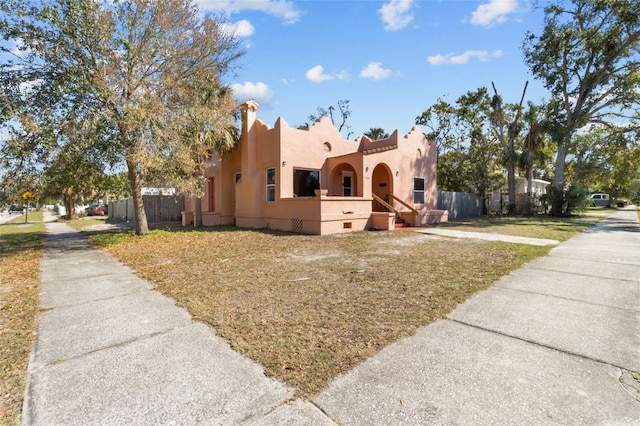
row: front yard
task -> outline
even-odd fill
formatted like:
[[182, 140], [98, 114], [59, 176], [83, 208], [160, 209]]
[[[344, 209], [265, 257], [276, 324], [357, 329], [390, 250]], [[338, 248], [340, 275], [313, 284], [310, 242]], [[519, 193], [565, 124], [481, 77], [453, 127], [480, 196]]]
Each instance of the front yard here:
[[[471, 240], [444, 239], [411, 232], [367, 232], [329, 236], [310, 236], [221, 227], [204, 229], [153, 230], [146, 238], [137, 238], [130, 233], [96, 234], [91, 239], [135, 270], [137, 274], [156, 283], [160, 292], [174, 299], [198, 320], [209, 324], [237, 350], [262, 364], [268, 375], [298, 388], [298, 396], [311, 398], [323, 390], [331, 379], [353, 367], [391, 342], [414, 333], [417, 328], [441, 318], [477, 291], [487, 288], [497, 279], [534, 258], [545, 255], [552, 248]], [[532, 232], [541, 238], [566, 239], [598, 218], [583, 218], [579, 220], [550, 220], [532, 225], [523, 219], [510, 221], [509, 230], [514, 234], [518, 228], [527, 235]]]
[[[159, 291], [173, 298], [198, 320], [211, 324], [234, 348], [261, 363], [269, 375], [298, 388], [298, 396], [310, 398], [322, 391], [330, 380], [373, 354], [392, 341], [414, 333], [417, 328], [443, 317], [472, 294], [491, 285], [496, 279], [536, 257], [545, 255], [551, 248], [502, 243], [447, 239], [410, 232], [366, 232], [337, 236], [309, 236], [229, 228], [187, 229], [176, 227], [154, 230], [145, 238], [135, 237], [130, 229], [117, 227], [105, 233], [105, 219], [84, 219], [67, 223], [88, 233], [94, 241], [142, 276], [157, 283]], [[40, 212], [29, 214], [29, 225], [21, 217], [16, 223], [0, 225], [0, 424], [20, 424], [20, 413], [29, 354], [32, 349], [38, 305], [39, 266], [45, 229]], [[499, 218], [448, 224], [473, 230], [565, 240], [612, 211], [571, 219], [539, 219]]]

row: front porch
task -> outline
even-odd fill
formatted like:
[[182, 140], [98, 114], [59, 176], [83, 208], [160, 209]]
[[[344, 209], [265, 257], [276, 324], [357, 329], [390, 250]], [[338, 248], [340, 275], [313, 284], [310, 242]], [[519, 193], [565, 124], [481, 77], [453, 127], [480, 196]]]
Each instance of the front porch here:
[[[374, 194], [370, 197], [357, 197], [327, 196], [324, 190], [319, 195], [312, 197], [281, 198], [277, 204], [264, 206], [262, 217], [225, 216], [218, 212], [202, 212], [202, 222], [203, 226], [232, 225], [247, 228], [265, 228], [307, 234], [324, 235], [369, 230], [392, 230], [401, 226], [420, 227], [432, 223], [447, 221], [448, 211], [434, 210], [419, 212], [403, 202], [397, 203], [405, 207], [397, 209]], [[196, 211], [187, 210], [183, 212], [183, 226], [194, 226]], [[390, 199], [395, 199], [392, 194]]]

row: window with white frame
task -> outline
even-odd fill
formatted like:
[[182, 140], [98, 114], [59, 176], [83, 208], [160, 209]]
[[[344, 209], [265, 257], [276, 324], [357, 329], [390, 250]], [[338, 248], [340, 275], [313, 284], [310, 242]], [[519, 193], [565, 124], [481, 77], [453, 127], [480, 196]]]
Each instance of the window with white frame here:
[[267, 168], [266, 171], [266, 202], [275, 202], [276, 177], [276, 173], [275, 168]]
[[425, 183], [425, 179], [422, 177], [414, 177], [413, 192], [413, 204], [424, 204]]

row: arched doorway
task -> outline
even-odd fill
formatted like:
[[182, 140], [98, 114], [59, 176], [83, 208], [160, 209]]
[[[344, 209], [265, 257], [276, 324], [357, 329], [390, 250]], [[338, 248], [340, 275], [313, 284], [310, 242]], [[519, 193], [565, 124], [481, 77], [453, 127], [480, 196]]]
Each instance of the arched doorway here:
[[358, 178], [354, 168], [349, 163], [342, 163], [334, 168], [330, 184], [330, 195], [349, 197], [358, 196], [357, 185], [358, 183], [357, 178]]
[[[374, 168], [371, 181], [372, 183], [372, 193], [389, 203], [389, 194], [393, 192], [393, 183], [392, 172], [386, 164], [380, 163]], [[377, 212], [388, 211], [384, 206], [375, 200], [374, 199], [372, 210]]]

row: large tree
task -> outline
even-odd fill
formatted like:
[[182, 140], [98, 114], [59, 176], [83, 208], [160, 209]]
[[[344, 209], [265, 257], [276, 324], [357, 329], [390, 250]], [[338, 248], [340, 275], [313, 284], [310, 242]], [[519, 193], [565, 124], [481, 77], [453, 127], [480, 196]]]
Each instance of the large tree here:
[[[590, 123], [609, 123], [613, 120], [624, 120], [635, 114], [640, 96], [639, 84], [640, 80], [640, 2], [632, 0], [557, 0], [545, 7], [545, 25], [541, 35], [527, 34], [523, 48], [526, 63], [535, 77], [541, 80], [551, 94], [550, 104], [555, 106], [555, 124], [552, 138], [558, 147], [553, 184], [556, 193], [564, 194], [566, 184], [565, 173], [567, 156], [573, 154], [572, 139], [578, 130]], [[559, 215], [564, 214], [561, 196], [552, 204], [552, 214]]]
[[518, 145], [524, 125], [522, 118], [523, 112], [523, 104], [526, 93], [528, 82], [525, 83], [519, 104], [503, 104], [502, 98], [498, 93], [496, 86], [492, 81], [494, 93], [491, 99], [491, 106], [488, 116], [491, 130], [502, 147], [502, 163], [507, 171], [507, 182], [509, 203], [508, 208], [509, 214], [516, 210], [516, 191], [515, 172], [519, 159], [519, 147]]
[[496, 88], [495, 84], [492, 83], [494, 94], [490, 96], [486, 87], [482, 87], [473, 92], [469, 92], [458, 99], [460, 110], [467, 114], [472, 114], [482, 127], [492, 135], [489, 139], [496, 141], [501, 148], [500, 162], [507, 172], [508, 204], [508, 212], [512, 213], [516, 206], [516, 194], [515, 171], [519, 161], [519, 151], [521, 147], [521, 135], [524, 125], [522, 118], [523, 104], [528, 83], [525, 84], [519, 104], [504, 103]]
[[611, 198], [628, 197], [631, 192], [632, 182], [640, 176], [640, 143], [637, 138], [637, 129], [626, 127], [600, 127], [591, 128], [587, 133], [576, 135], [577, 154], [568, 165], [567, 169], [576, 185], [592, 192], [605, 192], [611, 194]]
[[311, 125], [323, 117], [328, 117], [336, 127], [340, 133], [342, 133], [345, 139], [349, 139], [353, 133], [351, 126], [346, 123], [352, 112], [349, 105], [350, 101], [343, 99], [337, 101], [336, 106], [331, 105], [327, 108], [319, 106], [317, 108], [317, 113], [308, 115], [308, 122], [298, 127], [302, 129], [308, 129], [310, 125]]
[[491, 132], [487, 117], [491, 108], [491, 99], [488, 95], [486, 88], [481, 88], [474, 92], [468, 92], [457, 99], [454, 105], [440, 99], [416, 118], [416, 124], [427, 126], [428, 132], [424, 135], [430, 140], [435, 141], [438, 154], [438, 187], [443, 190], [461, 192], [473, 192], [483, 197], [502, 182], [498, 172], [500, 143], [495, 132]]
[[[477, 182], [484, 181], [495, 183], [495, 179], [489, 177], [490, 168], [494, 168], [497, 162], [493, 157], [488, 163], [485, 154], [494, 151], [494, 142], [503, 149], [499, 161], [507, 171], [507, 181], [510, 213], [515, 208], [516, 200], [515, 169], [518, 164], [521, 135], [524, 125], [522, 117], [523, 105], [527, 84], [525, 84], [519, 104], [504, 103], [494, 84], [492, 84], [494, 93], [492, 97], [484, 86], [474, 91], [470, 91], [458, 98], [454, 106], [441, 99], [416, 118], [416, 124], [426, 126], [428, 131], [425, 135], [427, 139], [435, 141], [439, 169], [453, 170], [449, 164], [440, 164], [439, 157], [451, 150], [461, 152], [466, 149], [464, 142], [475, 141], [475, 145], [467, 148], [484, 147], [485, 151], [478, 150], [475, 157], [467, 157], [467, 161], [476, 160], [482, 162], [474, 167], [476, 177], [481, 176], [483, 171], [487, 172], [487, 178], [482, 178]], [[460, 155], [445, 155], [446, 162], [456, 158], [455, 164], [463, 165]], [[447, 179], [441, 182], [449, 184], [458, 180], [449, 174]], [[471, 154], [474, 150], [470, 148], [466, 154]], [[455, 184], [451, 187], [459, 188], [463, 186]], [[461, 176], [465, 174], [461, 170]]]
[[520, 166], [526, 174], [527, 184], [525, 203], [523, 207], [523, 214], [528, 215], [533, 214], [533, 181], [536, 176], [536, 170], [542, 169], [544, 171], [546, 164], [550, 162], [552, 149], [549, 142], [546, 137], [544, 113], [545, 109], [539, 106], [529, 102], [527, 108], [523, 113], [523, 119], [527, 132], [524, 138], [522, 150], [519, 159]]
[[[170, 160], [184, 153], [186, 147], [201, 162], [206, 160], [201, 147], [227, 149], [231, 145], [227, 136], [235, 108], [221, 80], [242, 53], [238, 48], [238, 39], [221, 18], [202, 15], [192, 0], [52, 0], [13, 0], [0, 5], [3, 15], [0, 22], [0, 32], [7, 43], [1, 48], [13, 58], [0, 65], [0, 92], [5, 94], [0, 103], [5, 126], [16, 126], [15, 114], [26, 114], [36, 121], [52, 120], [62, 124], [71, 120], [94, 125], [93, 131], [108, 134], [110, 143], [100, 146], [105, 154], [116, 154], [127, 170], [136, 216], [136, 234], [143, 235], [149, 231], [140, 190], [152, 175], [156, 182], [164, 177], [166, 183], [185, 182], [180, 177], [193, 175], [193, 162], [180, 163]], [[169, 163], [172, 167], [157, 167]]]
[[456, 107], [443, 99], [439, 98], [436, 103], [429, 107], [419, 116], [415, 120], [416, 124], [426, 127], [425, 138], [436, 143], [436, 153], [437, 161], [444, 154], [451, 150], [460, 150], [460, 144], [465, 139], [464, 135], [467, 133], [463, 123], [458, 119], [458, 113]]

